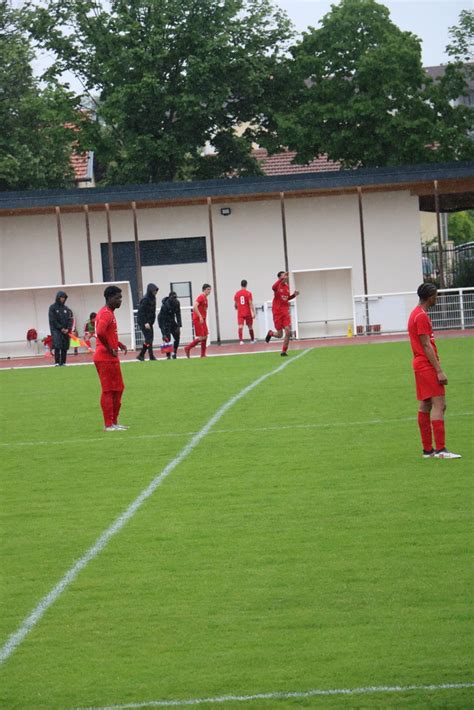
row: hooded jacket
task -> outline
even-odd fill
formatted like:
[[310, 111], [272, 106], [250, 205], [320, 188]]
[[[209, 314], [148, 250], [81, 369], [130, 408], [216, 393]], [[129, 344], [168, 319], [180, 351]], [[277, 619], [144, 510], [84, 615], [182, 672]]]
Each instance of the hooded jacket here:
[[163, 298], [161, 308], [158, 317], [158, 325], [162, 331], [174, 330], [174, 327], [182, 327], [180, 304], [179, 300], [176, 298], [171, 298], [168, 296]]
[[48, 314], [51, 333], [52, 335], [54, 331], [60, 331], [63, 329], [71, 330], [73, 326], [73, 320], [74, 320], [72, 311], [67, 307], [66, 302], [62, 304], [59, 299], [62, 297], [68, 298], [67, 294], [63, 291], [57, 291], [55, 302], [49, 308]]
[[156, 297], [153, 291], [158, 291], [158, 286], [150, 282], [147, 287], [147, 291], [144, 297], [140, 301], [137, 313], [137, 323], [142, 329], [146, 323], [147, 323], [153, 326], [156, 316]]

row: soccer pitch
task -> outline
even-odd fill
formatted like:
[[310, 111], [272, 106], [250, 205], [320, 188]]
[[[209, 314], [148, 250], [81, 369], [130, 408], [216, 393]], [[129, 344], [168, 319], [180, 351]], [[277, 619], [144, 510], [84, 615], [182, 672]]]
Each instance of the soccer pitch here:
[[[473, 338], [439, 340], [439, 353], [448, 378], [447, 446], [463, 455], [462, 460], [422, 460], [408, 342], [325, 348], [290, 353], [286, 361], [276, 353], [123, 365], [125, 385], [121, 421], [132, 426], [127, 432], [102, 433], [98, 378], [93, 366], [0, 371], [2, 432], [1, 535], [2, 555], [0, 637], [4, 652], [0, 673], [0, 707], [10, 710], [137, 708], [196, 705], [203, 708], [467, 708], [473, 706], [471, 533], [472, 493]], [[82, 558], [82, 569], [71, 572]]]

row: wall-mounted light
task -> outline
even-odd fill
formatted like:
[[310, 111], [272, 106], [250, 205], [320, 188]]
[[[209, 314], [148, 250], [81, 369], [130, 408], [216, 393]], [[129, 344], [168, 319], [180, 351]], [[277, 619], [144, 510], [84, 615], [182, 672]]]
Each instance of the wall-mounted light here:
[[220, 209], [220, 212], [222, 216], [229, 216], [231, 213], [231, 208], [227, 207], [224, 207]]

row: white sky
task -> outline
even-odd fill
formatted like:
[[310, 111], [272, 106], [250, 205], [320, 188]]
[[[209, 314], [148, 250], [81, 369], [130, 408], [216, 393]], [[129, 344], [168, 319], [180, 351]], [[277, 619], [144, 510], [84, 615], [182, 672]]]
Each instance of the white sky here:
[[[389, 9], [391, 19], [402, 31], [409, 31], [417, 35], [422, 42], [422, 59], [424, 67], [442, 64], [448, 62], [448, 57], [445, 53], [445, 49], [449, 41], [448, 28], [458, 24], [459, 16], [462, 10], [474, 10], [474, 2], [466, 0], [380, 0], [380, 4], [384, 5]], [[272, 0], [276, 4], [285, 10], [299, 32], [305, 31], [308, 26], [317, 27], [320, 19], [331, 10], [331, 5], [339, 4], [336, 0], [332, 2], [325, 0]]]

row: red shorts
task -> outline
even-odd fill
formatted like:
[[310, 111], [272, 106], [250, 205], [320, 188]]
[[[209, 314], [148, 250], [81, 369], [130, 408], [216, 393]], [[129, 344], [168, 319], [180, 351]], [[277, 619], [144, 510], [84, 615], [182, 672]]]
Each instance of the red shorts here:
[[207, 337], [209, 331], [205, 320], [202, 324], [198, 319], [193, 319], [193, 323], [195, 335], [197, 337]]
[[274, 326], [277, 331], [283, 330], [286, 326], [291, 328], [291, 317], [289, 312], [273, 312], [273, 316]]
[[118, 361], [118, 357], [116, 361], [96, 361], [95, 364], [101, 384], [102, 390], [103, 392], [112, 391], [124, 391], [124, 386], [119, 359]]
[[415, 371], [416, 393], [418, 402], [435, 397], [445, 395], [445, 386], [440, 384], [439, 384], [436, 372], [433, 368], [429, 368], [419, 371]]
[[248, 315], [238, 315], [238, 325], [240, 326], [247, 325], [250, 329], [252, 326], [253, 322], [253, 318], [250, 314]]

